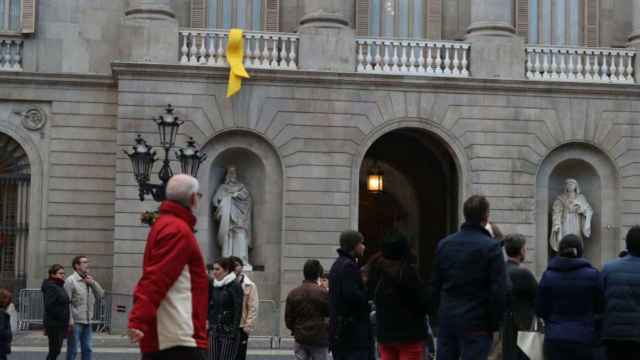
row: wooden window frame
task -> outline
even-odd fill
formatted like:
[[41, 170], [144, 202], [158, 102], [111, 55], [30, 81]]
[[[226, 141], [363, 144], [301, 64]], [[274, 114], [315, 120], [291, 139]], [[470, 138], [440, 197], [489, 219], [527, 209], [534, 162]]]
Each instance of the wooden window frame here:
[[[14, 36], [18, 37], [31, 35], [35, 32], [36, 24], [36, 18], [37, 0], [20, 0], [20, 29], [16, 31], [11, 31], [4, 28], [0, 28], [0, 35], [5, 36]], [[8, 27], [9, 19], [10, 16], [9, 11], [11, 0], [5, 0], [4, 6], [5, 6], [3, 23]]]

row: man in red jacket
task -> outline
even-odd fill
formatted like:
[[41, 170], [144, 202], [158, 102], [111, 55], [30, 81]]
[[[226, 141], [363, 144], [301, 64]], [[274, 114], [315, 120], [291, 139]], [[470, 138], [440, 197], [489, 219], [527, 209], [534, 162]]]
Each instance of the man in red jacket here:
[[208, 300], [208, 281], [204, 259], [193, 232], [196, 221], [192, 211], [197, 208], [200, 195], [198, 191], [199, 185], [196, 179], [187, 175], [176, 175], [169, 180], [166, 191], [166, 200], [161, 204], [159, 217], [153, 226], [148, 236], [143, 261], [143, 272], [134, 292], [134, 304], [129, 317], [129, 336], [133, 342], [139, 342], [143, 360], [154, 360], [175, 359], [186, 360], [205, 359], [207, 344], [206, 324]]

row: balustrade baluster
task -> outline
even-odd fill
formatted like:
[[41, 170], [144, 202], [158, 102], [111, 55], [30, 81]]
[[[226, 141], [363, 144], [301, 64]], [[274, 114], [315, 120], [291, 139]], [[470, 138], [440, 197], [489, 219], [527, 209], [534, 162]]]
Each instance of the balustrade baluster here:
[[[188, 64], [189, 62], [187, 55], [188, 55], [188, 49], [187, 45], [188, 43], [189, 33], [184, 31], [180, 32], [180, 34], [182, 41], [181, 54], [180, 63], [183, 64]], [[0, 50], [2, 50], [2, 45], [5, 41], [0, 41]], [[2, 55], [0, 52], [0, 57]], [[0, 58], [0, 62], [2, 59]], [[2, 68], [0, 65], [0, 69]]]
[[197, 54], [198, 52], [197, 43], [199, 36], [198, 37], [199, 33], [191, 32], [191, 46], [189, 52], [190, 64], [193, 65], [197, 65], [198, 63], [198, 58]]
[[207, 63], [206, 54], [207, 56], [206, 45], [206, 41], [208, 37], [206, 33], [202, 33], [201, 35], [200, 42], [199, 57], [199, 61], [198, 63], [203, 65]]
[[465, 77], [469, 76], [468, 65], [467, 54], [469, 50], [469, 47], [465, 45], [462, 49], [462, 64], [461, 62], [462, 67], [462, 71], [461, 75]]
[[427, 69], [426, 69], [428, 74], [434, 74], [433, 63], [434, 62], [433, 59], [432, 49], [433, 45], [434, 44], [431, 43], [427, 44], [428, 50], [427, 60], [426, 65], [427, 63]]
[[216, 61], [216, 56], [217, 58], [215, 39], [216, 39], [216, 35], [215, 33], [211, 33], [208, 39], [209, 39], [208, 48], [208, 53], [209, 53], [207, 65], [215, 65]]
[[442, 66], [441, 47], [438, 43], [436, 46], [437, 51], [436, 54], [435, 68], [436, 66], [435, 73], [438, 74], [442, 74], [443, 72], [441, 66]]
[[368, 73], [373, 71], [372, 61], [373, 63], [373, 55], [372, 57], [373, 50], [373, 45], [371, 41], [366, 41], [365, 43], [366, 55], [366, 59], [365, 57], [366, 63], [365, 69]]
[[453, 54], [454, 54], [453, 61], [452, 66], [453, 64], [453, 70], [452, 72], [454, 76], [458, 76], [460, 75], [459, 64], [458, 53], [458, 49], [460, 49], [460, 47], [454, 45], [452, 48]]

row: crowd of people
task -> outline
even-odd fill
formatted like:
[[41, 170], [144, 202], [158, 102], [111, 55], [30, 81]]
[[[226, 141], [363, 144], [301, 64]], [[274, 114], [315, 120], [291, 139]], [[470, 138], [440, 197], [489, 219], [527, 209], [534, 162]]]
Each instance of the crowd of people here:
[[[503, 234], [497, 226], [489, 221], [490, 205], [485, 197], [476, 195], [465, 201], [463, 210], [465, 221], [460, 230], [438, 242], [429, 283], [422, 279], [406, 236], [398, 232], [389, 233], [383, 240], [380, 253], [370, 256], [366, 264], [361, 263], [365, 250], [365, 237], [357, 231], [344, 231], [339, 238], [338, 256], [327, 275], [319, 260], [307, 260], [302, 270], [304, 281], [287, 295], [284, 315], [285, 323], [295, 339], [294, 355], [297, 360], [326, 360], [331, 355], [334, 360], [414, 360], [435, 359], [440, 360], [529, 359], [518, 343], [518, 333], [544, 329], [544, 358], [548, 360], [611, 360], [640, 358], [640, 226], [632, 227], [626, 236], [626, 252], [599, 271], [585, 259], [582, 238], [573, 234], [564, 236], [540, 281], [523, 265], [527, 255], [526, 237], [520, 234]], [[220, 257], [208, 269], [194, 235], [195, 215], [200, 199], [198, 180], [188, 175], [176, 175], [170, 179], [158, 218], [148, 236], [143, 261], [143, 273], [134, 291], [134, 305], [129, 315], [128, 334], [131, 340], [139, 344], [143, 360], [174, 359], [242, 360], [246, 358], [248, 338], [256, 326], [259, 301], [257, 287], [243, 271], [243, 260], [236, 257]], [[91, 312], [95, 298], [103, 296], [103, 288], [88, 274], [88, 257], [80, 256], [73, 260], [74, 273], [66, 279], [62, 265], [53, 265], [42, 285], [45, 304], [44, 323], [50, 343], [49, 359], [56, 359], [66, 336], [69, 346], [68, 359], [74, 359], [78, 343], [84, 360], [91, 358]], [[0, 320], [0, 343], [4, 335]]]

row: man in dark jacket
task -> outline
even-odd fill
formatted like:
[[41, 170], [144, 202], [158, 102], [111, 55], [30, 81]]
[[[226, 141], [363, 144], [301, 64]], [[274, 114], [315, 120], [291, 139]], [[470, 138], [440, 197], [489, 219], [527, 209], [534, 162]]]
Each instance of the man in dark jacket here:
[[605, 310], [603, 336], [607, 350], [609, 360], [628, 359], [640, 359], [640, 226], [634, 226], [627, 232], [626, 243], [628, 254], [622, 258], [611, 262], [605, 265], [602, 273], [606, 305]]
[[526, 238], [520, 234], [509, 234], [504, 240], [504, 246], [508, 259], [506, 265], [507, 272], [510, 282], [510, 290], [508, 298], [508, 306], [503, 331], [504, 335], [503, 339], [503, 355], [505, 360], [512, 360], [525, 359], [524, 355], [517, 346], [517, 337], [518, 331], [527, 331], [531, 330], [533, 321], [535, 316], [535, 303], [538, 285], [534, 275], [527, 269], [520, 266], [524, 261], [526, 257]]
[[330, 312], [329, 341], [334, 360], [368, 360], [372, 339], [369, 318], [369, 309], [367, 296], [356, 257], [363, 255], [365, 249], [363, 235], [356, 231], [346, 231], [340, 234], [340, 248], [338, 252], [339, 256], [331, 268], [329, 276], [330, 288], [329, 292]]
[[297, 360], [326, 360], [328, 356], [328, 324], [329, 310], [328, 291], [319, 286], [318, 279], [324, 272], [319, 260], [308, 260], [303, 267], [304, 280], [302, 285], [292, 290], [287, 297], [285, 311], [285, 324], [291, 330], [295, 340], [294, 352]]
[[437, 248], [431, 287], [434, 304], [438, 307], [439, 330], [438, 347], [438, 360], [480, 360], [487, 359], [492, 343], [492, 334], [499, 329], [504, 315], [506, 299], [506, 280], [505, 265], [500, 243], [494, 240], [485, 228], [489, 218], [489, 203], [484, 196], [474, 195], [465, 201], [463, 210], [465, 221], [460, 231], [440, 241]]

